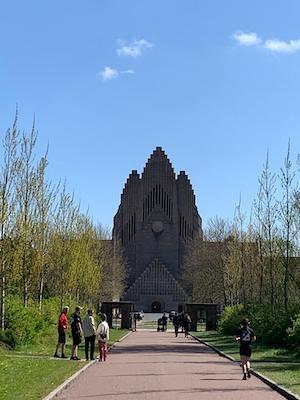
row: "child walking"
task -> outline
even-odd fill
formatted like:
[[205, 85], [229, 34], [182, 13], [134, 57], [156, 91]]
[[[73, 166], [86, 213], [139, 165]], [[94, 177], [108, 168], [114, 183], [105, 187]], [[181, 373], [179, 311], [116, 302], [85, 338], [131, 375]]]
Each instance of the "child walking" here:
[[99, 361], [106, 361], [107, 355], [107, 342], [109, 339], [109, 326], [107, 322], [107, 318], [106, 314], [102, 314], [101, 317], [102, 321], [98, 326], [96, 334], [98, 339], [99, 353]]

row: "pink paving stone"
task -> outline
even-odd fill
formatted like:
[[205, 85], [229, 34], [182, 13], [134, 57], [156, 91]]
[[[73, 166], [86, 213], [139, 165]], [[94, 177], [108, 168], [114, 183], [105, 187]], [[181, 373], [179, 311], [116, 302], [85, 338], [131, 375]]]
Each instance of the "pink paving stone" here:
[[216, 400], [220, 399], [225, 400], [281, 400], [285, 398], [254, 377], [243, 382], [240, 366], [218, 355], [208, 348], [190, 337], [186, 338], [182, 335], [176, 338], [172, 332], [167, 333], [141, 330], [133, 333], [124, 340], [116, 345], [108, 355], [108, 360], [104, 363], [97, 362], [80, 375], [71, 385], [62, 392], [58, 398], [62, 400], [75, 399], [94, 400], [98, 399], [117, 400], [161, 400], [177, 399], [184, 400]]

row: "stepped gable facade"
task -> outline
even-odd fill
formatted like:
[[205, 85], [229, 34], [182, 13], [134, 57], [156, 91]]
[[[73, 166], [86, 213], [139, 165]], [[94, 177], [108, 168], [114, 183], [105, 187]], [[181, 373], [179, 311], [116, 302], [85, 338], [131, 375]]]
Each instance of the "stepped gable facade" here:
[[113, 240], [121, 242], [128, 267], [128, 286], [122, 300], [133, 301], [135, 305], [135, 309], [150, 312], [180, 309], [183, 304], [187, 302], [189, 296], [180, 285], [183, 259], [186, 243], [189, 238], [202, 237], [202, 222], [195, 203], [195, 196], [190, 182], [186, 173], [182, 171], [176, 176], [170, 161], [161, 147], [157, 147], [149, 158], [141, 175], [136, 170], [132, 171], [128, 178], [121, 196], [121, 202], [114, 219]]

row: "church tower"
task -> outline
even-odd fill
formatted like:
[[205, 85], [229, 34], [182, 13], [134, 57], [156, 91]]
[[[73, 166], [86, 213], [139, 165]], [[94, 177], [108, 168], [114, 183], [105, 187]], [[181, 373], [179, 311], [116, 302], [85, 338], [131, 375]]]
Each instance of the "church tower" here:
[[188, 295], [180, 285], [183, 259], [186, 243], [189, 238], [202, 237], [201, 219], [198, 213], [195, 201], [195, 196], [190, 181], [183, 170], [176, 178], [171, 162], [161, 147], [157, 147], [148, 160], [141, 176], [134, 169], [128, 178], [121, 196], [121, 203], [114, 219], [113, 240], [117, 240], [121, 243], [128, 266], [128, 286], [122, 299], [135, 302], [135, 309], [150, 312], [180, 309], [183, 304], [188, 301]]

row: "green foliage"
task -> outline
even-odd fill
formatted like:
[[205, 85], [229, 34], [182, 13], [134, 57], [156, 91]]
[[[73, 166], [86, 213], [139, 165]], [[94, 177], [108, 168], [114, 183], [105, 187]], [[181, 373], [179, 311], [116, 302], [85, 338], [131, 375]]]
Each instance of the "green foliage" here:
[[288, 340], [288, 344], [291, 348], [296, 349], [300, 354], [300, 313], [296, 315], [294, 319], [292, 319], [292, 326], [287, 329]]
[[[60, 301], [59, 297], [55, 297], [44, 300], [42, 311], [39, 310], [37, 303], [30, 301], [27, 307], [24, 307], [23, 303], [18, 296], [10, 296], [7, 300], [6, 325], [6, 329], [0, 333], [0, 341], [8, 345], [13, 348], [34, 343], [38, 343], [41, 338], [48, 335], [51, 332], [55, 332], [59, 314], [60, 312]], [[70, 309], [69, 313], [72, 314], [77, 304], [74, 300], [71, 300], [64, 305], [68, 305]], [[80, 304], [83, 306], [82, 311], [82, 317], [84, 316], [89, 306], [86, 304]], [[99, 321], [99, 315], [94, 315], [96, 325]]]
[[14, 297], [10, 297], [7, 302], [6, 326], [6, 330], [1, 334], [0, 340], [12, 347], [23, 344], [32, 342], [36, 336], [38, 332], [44, 329], [47, 324], [42, 315], [34, 304], [27, 307], [24, 307], [22, 302], [18, 298]]
[[295, 309], [292, 307], [286, 309], [282, 306], [272, 307], [269, 305], [253, 305], [250, 307], [248, 307], [249, 311], [249, 316], [251, 323], [255, 330], [257, 336], [260, 343], [271, 345], [276, 347], [281, 346], [287, 346], [287, 330], [291, 325], [293, 316], [295, 315]]
[[233, 335], [236, 333], [237, 329], [240, 325], [243, 318], [245, 318], [245, 311], [244, 306], [240, 304], [240, 305], [226, 307], [224, 311], [218, 324], [218, 332], [226, 334]]
[[[283, 307], [272, 307], [268, 305], [257, 304], [245, 306], [241, 305], [226, 307], [224, 312], [219, 322], [218, 329], [220, 333], [234, 335], [243, 318], [249, 318], [251, 326], [254, 330], [257, 337], [258, 342], [264, 344], [271, 345], [275, 347], [282, 346], [286, 346], [288, 343], [288, 333], [292, 323], [292, 319], [296, 313], [296, 307], [291, 307], [287, 309]], [[300, 338], [300, 318], [299, 320], [299, 336]]]

